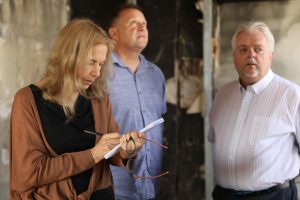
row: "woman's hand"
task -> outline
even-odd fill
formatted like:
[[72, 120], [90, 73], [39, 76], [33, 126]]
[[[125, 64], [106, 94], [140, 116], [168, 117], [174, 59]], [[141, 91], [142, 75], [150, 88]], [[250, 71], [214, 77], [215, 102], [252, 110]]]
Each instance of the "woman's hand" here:
[[118, 133], [106, 133], [108, 134], [104, 134], [100, 140], [91, 150], [91, 152], [96, 163], [97, 163], [105, 157], [103, 156], [120, 143], [120, 134]]
[[120, 141], [121, 149], [120, 154], [123, 159], [125, 159], [136, 156], [136, 155], [141, 148], [145, 141], [145, 137], [144, 133], [132, 132], [128, 132], [121, 137], [119, 143]]

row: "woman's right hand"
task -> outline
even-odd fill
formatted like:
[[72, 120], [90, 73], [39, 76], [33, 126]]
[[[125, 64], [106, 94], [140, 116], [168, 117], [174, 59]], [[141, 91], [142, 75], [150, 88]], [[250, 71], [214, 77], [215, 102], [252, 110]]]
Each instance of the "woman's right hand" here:
[[104, 134], [100, 140], [91, 150], [91, 152], [96, 163], [97, 163], [105, 157], [103, 156], [120, 143], [120, 134], [118, 133], [106, 133], [108, 134]]

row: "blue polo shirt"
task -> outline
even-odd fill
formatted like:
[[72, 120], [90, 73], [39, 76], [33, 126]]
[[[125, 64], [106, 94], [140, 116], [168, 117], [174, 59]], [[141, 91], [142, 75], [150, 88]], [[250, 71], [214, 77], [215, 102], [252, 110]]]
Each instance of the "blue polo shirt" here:
[[[120, 128], [121, 135], [132, 130], [138, 131], [142, 129], [151, 122], [161, 118], [166, 111], [165, 96], [165, 81], [163, 73], [157, 66], [145, 59], [144, 55], [140, 55], [140, 63], [136, 73], [132, 73], [128, 67], [123, 63], [118, 55], [113, 53], [113, 69], [109, 81], [109, 93], [112, 104], [113, 113]], [[158, 191], [158, 179], [136, 179], [132, 178], [125, 168], [111, 166], [113, 176], [116, 199], [124, 199], [137, 200], [154, 198]], [[146, 141], [138, 155], [133, 173], [139, 176], [154, 176], [160, 174], [161, 170], [162, 154], [163, 149], [156, 145]], [[163, 132], [163, 126], [161, 125], [152, 129], [146, 133], [146, 137], [162, 144]]]

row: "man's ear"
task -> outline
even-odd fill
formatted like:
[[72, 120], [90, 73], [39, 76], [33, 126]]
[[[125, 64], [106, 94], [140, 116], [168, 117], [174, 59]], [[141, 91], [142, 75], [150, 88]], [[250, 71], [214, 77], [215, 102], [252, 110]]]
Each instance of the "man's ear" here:
[[109, 36], [114, 40], [118, 39], [117, 38], [117, 33], [116, 28], [112, 27], [110, 27], [108, 31]]

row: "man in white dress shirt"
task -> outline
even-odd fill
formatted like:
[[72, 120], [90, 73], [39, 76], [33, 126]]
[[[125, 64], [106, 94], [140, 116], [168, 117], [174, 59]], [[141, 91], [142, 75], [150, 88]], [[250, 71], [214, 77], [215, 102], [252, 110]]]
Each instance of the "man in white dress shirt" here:
[[249, 22], [238, 27], [232, 39], [232, 44], [235, 67], [239, 75], [238, 79], [225, 85], [217, 92], [210, 113], [210, 130], [208, 138], [213, 144], [214, 168], [216, 186], [212, 195], [215, 200], [233, 200], [237, 199], [250, 200], [297, 200], [297, 190], [293, 179], [299, 174], [300, 162], [299, 152], [300, 134], [300, 88], [295, 84], [273, 73], [271, 67], [274, 48], [274, 37], [266, 24], [262, 22]]

